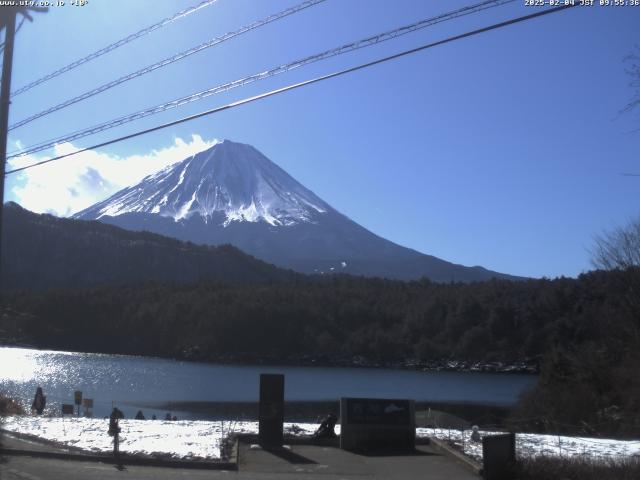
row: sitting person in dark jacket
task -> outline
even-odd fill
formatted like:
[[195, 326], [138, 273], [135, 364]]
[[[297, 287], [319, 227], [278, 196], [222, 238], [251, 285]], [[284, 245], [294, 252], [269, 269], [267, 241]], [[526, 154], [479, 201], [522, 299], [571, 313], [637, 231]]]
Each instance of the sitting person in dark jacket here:
[[334, 414], [330, 413], [321, 421], [320, 425], [316, 431], [313, 436], [316, 438], [336, 438], [336, 435], [334, 429], [337, 422], [337, 418]]

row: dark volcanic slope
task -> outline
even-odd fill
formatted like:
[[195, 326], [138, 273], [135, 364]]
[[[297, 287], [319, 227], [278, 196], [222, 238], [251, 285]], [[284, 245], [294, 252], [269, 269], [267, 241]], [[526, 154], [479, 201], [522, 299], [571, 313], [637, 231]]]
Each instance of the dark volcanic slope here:
[[104, 284], [118, 284], [151, 281], [183, 283], [205, 280], [232, 282], [266, 282], [290, 279], [299, 276], [293, 272], [283, 270], [256, 259], [229, 245], [217, 247], [198, 246], [146, 232], [132, 232], [98, 222], [63, 219], [48, 215], [39, 215], [24, 209], [11, 201], [5, 205], [4, 216], [2, 261], [2, 284], [4, 289], [45, 289], [53, 287], [83, 287]]

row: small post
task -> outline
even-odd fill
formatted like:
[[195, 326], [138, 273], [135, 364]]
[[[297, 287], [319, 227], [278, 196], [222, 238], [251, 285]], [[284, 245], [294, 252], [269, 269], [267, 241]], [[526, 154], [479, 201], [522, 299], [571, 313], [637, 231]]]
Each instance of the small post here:
[[465, 429], [463, 426], [462, 431], [462, 452], [465, 453], [466, 453], [466, 442], [465, 433]]
[[82, 403], [82, 391], [78, 390], [74, 392], [74, 402], [77, 407], [77, 416], [80, 417], [80, 407]]
[[114, 457], [117, 458], [119, 457], [119, 426], [118, 429], [115, 433], [114, 438], [114, 445], [113, 449]]
[[92, 408], [93, 410], [93, 399], [87, 398], [83, 398], [83, 412], [85, 417], [92, 417], [93, 415]]

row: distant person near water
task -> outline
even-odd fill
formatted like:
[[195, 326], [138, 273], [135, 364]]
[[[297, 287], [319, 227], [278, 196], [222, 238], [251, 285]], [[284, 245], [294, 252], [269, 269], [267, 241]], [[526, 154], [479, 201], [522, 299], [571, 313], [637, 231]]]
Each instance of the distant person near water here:
[[122, 412], [118, 408], [114, 407], [112, 412], [109, 418], [109, 429], [108, 431], [109, 435], [114, 436], [118, 434], [121, 430], [119, 427], [119, 419], [123, 417]]
[[109, 418], [109, 425], [108, 434], [114, 438], [113, 442], [114, 448], [114, 455], [119, 455], [119, 436], [121, 429], [119, 426], [119, 419], [124, 418], [124, 413], [117, 408], [115, 406]]
[[46, 396], [44, 396], [42, 388], [38, 386], [36, 392], [32, 406], [32, 411], [35, 411], [38, 415], [42, 414], [46, 405]]

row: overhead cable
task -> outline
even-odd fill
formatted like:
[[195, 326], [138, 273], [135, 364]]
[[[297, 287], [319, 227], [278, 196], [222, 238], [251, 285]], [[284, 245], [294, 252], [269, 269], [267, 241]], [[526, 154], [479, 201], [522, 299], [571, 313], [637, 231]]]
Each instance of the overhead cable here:
[[10, 126], [9, 131], [29, 123], [37, 119], [99, 94], [116, 86], [171, 64], [206, 49], [258, 28], [296, 13], [310, 7], [326, 1], [327, 0], [307, 0], [307, 1], [242, 27], [239, 29], [214, 38], [208, 41], [148, 66], [97, 87], [22, 120]]
[[218, 107], [173, 121], [113, 139], [66, 154], [61, 155], [7, 171], [5, 175], [22, 171], [69, 157], [82, 153], [160, 130], [206, 116], [217, 113], [285, 92], [357, 71], [422, 51], [431, 48], [465, 38], [501, 28], [574, 7], [576, 5], [569, 4], [538, 11], [534, 13], [512, 19], [424, 45], [389, 56], [332, 73], [280, 88]]
[[205, 0], [198, 4], [178, 12], [173, 15], [113, 43], [48, 74], [21, 87], [12, 92], [10, 96], [16, 96], [29, 90], [34, 87], [71, 70], [135, 40], [144, 36], [177, 20], [185, 17], [201, 9], [210, 6], [219, 0]]
[[489, 0], [455, 10], [450, 12], [426, 19], [353, 42], [264, 71], [226, 83], [152, 107], [141, 110], [55, 139], [38, 143], [20, 151], [11, 154], [8, 158], [12, 158], [27, 155], [51, 148], [57, 144], [72, 141], [152, 115], [239, 87], [284, 73], [303, 66], [387, 41], [439, 23], [475, 13], [487, 9], [514, 2], [516, 0]]

